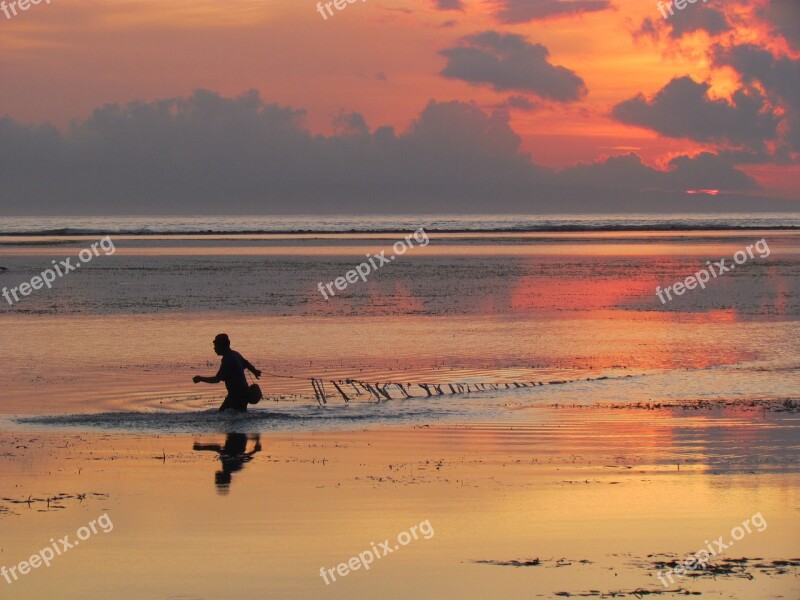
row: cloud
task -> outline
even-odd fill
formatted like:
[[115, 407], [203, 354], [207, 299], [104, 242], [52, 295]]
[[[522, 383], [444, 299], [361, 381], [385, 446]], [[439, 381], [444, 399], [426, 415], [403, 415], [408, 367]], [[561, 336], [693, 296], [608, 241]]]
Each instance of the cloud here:
[[784, 141], [793, 151], [800, 151], [800, 61], [785, 57], [776, 58], [768, 51], [751, 44], [743, 44], [724, 49], [717, 47], [714, 59], [717, 66], [727, 65], [735, 69], [745, 84], [759, 83], [773, 104], [780, 106], [783, 113], [781, 132]]
[[335, 134], [329, 136], [313, 135], [304, 128], [305, 111], [263, 102], [255, 90], [231, 99], [203, 89], [186, 98], [106, 105], [62, 134], [50, 126], [28, 126], [8, 118], [0, 119], [0, 206], [6, 214], [19, 206], [58, 213], [74, 206], [89, 212], [124, 212], [124, 205], [159, 213], [170, 210], [220, 212], [233, 205], [245, 210], [336, 212], [337, 203], [345, 202], [353, 210], [402, 210], [389, 204], [378, 207], [377, 202], [412, 198], [424, 207], [427, 198], [476, 200], [497, 193], [519, 199], [527, 187], [535, 184], [539, 171], [519, 149], [520, 141], [502, 113], [486, 114], [473, 105], [458, 102], [430, 103], [402, 135], [387, 126], [370, 129], [360, 113], [340, 113], [334, 121]]
[[344, 111], [340, 111], [340, 113], [334, 118], [333, 123], [334, 129], [337, 135], [344, 137], [349, 136], [361, 136], [369, 134], [369, 130], [363, 115], [356, 113], [348, 113]]
[[676, 39], [702, 29], [717, 39], [704, 51], [714, 68], [730, 67], [738, 73], [740, 81], [729, 100], [712, 99], [707, 96], [709, 85], [697, 83], [687, 77], [674, 79], [650, 100], [641, 95], [616, 105], [611, 113], [620, 121], [648, 128], [668, 136], [737, 146], [721, 148], [719, 153], [742, 164], [764, 163], [770, 160], [786, 163], [798, 160], [793, 154], [800, 151], [800, 61], [787, 55], [779, 36], [783, 36], [792, 47], [800, 42], [800, 4], [795, 0], [760, 0], [748, 14], [772, 29], [773, 36], [760, 43], [738, 43], [733, 35], [724, 35], [732, 30], [731, 23], [738, 23], [741, 18], [735, 11], [728, 10], [729, 20], [723, 13], [730, 5], [714, 7], [698, 4], [677, 12], [667, 20], [646, 18], [634, 37], [650, 37], [657, 42], [662, 32], [669, 32], [669, 38]]
[[664, 190], [681, 191], [689, 189], [716, 189], [734, 191], [746, 191], [759, 189], [758, 184], [749, 176], [719, 156], [706, 152], [693, 157], [682, 155], [671, 160], [666, 171], [659, 170], [644, 164], [639, 156], [633, 153], [608, 158], [604, 161], [591, 164], [581, 164], [562, 170], [558, 176], [563, 183], [599, 188]]
[[462, 38], [457, 46], [440, 51], [449, 61], [440, 75], [478, 85], [487, 84], [497, 91], [517, 91], [533, 93], [541, 97], [562, 102], [575, 101], [586, 95], [587, 91], [584, 81], [572, 71], [562, 66], [555, 66], [548, 62], [549, 51], [542, 44], [531, 44], [521, 35], [488, 31]]
[[[692, 6], [688, 6], [683, 10], [673, 10], [676, 15], [670, 15], [665, 22], [670, 30], [669, 36], [675, 39], [699, 31], [704, 31], [710, 35], [715, 36], [728, 31], [732, 29], [723, 12], [713, 7], [701, 4], [696, 4]], [[666, 4], [664, 10], [667, 11]]]
[[62, 132], [48, 125], [26, 125], [7, 118], [0, 119], [0, 214], [275, 214], [489, 212], [596, 212], [620, 210], [663, 211], [666, 202], [674, 211], [693, 208], [669, 190], [718, 188], [745, 191], [753, 188], [752, 181], [720, 157], [709, 155], [674, 160], [665, 172], [645, 165], [633, 154], [558, 172], [536, 165], [520, 149], [520, 138], [511, 128], [505, 111], [487, 112], [465, 102], [430, 102], [407, 129], [399, 133], [389, 126], [370, 127], [362, 114], [342, 112], [334, 118], [334, 134], [317, 136], [305, 129], [305, 111], [264, 102], [254, 90], [231, 99], [203, 89], [185, 97], [102, 107]]
[[637, 40], [642, 37], [648, 37], [655, 41], [657, 41], [659, 37], [659, 29], [654, 20], [648, 17], [642, 21], [642, 22], [638, 30], [633, 31], [633, 37]]
[[757, 12], [758, 16], [768, 22], [772, 26], [773, 31], [780, 35], [796, 50], [800, 50], [800, 3], [796, 0], [771, 0], [765, 5], [758, 8]]
[[524, 96], [518, 95], [512, 95], [507, 98], [505, 105], [509, 108], [530, 112], [537, 110], [541, 107], [540, 103], [535, 102]]
[[453, 11], [451, 10], [464, 11], [464, 6], [462, 0], [434, 0], [434, 3], [437, 9], [443, 11]]
[[733, 26], [726, 16], [724, 9], [701, 3], [684, 5], [684, 9], [676, 9], [671, 0], [659, 0], [656, 7], [661, 16], [651, 18], [647, 17], [643, 20], [639, 29], [633, 33], [635, 38], [646, 36], [657, 41], [663, 31], [671, 40], [678, 40], [682, 37], [699, 31], [703, 31], [713, 37], [733, 30]]
[[692, 188], [703, 189], [736, 190], [742, 191], [761, 189], [754, 179], [735, 167], [726, 159], [718, 155], [707, 152], [703, 152], [693, 157], [684, 155], [673, 158], [669, 164], [669, 170], [665, 175], [673, 189], [688, 189]]
[[728, 143], [756, 148], [763, 146], [764, 142], [775, 137], [778, 119], [767, 110], [765, 99], [757, 90], [740, 89], [734, 92], [731, 101], [720, 99], [712, 99], [708, 96], [709, 84], [696, 82], [687, 75], [672, 80], [649, 100], [642, 94], [617, 104], [612, 110], [612, 115], [621, 122], [647, 128], [672, 138], [685, 138], [701, 142]]
[[513, 24], [545, 19], [550, 17], [565, 16], [570, 16], [583, 13], [602, 11], [611, 8], [611, 3], [607, 0], [498, 0], [496, 15], [502, 23]]

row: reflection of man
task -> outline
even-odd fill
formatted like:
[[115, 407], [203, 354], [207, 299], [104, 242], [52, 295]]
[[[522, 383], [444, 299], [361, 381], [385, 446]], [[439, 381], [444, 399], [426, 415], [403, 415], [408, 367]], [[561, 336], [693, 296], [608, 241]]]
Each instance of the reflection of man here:
[[[215, 473], [215, 483], [220, 494], [227, 494], [232, 480], [232, 473], [242, 470], [245, 463], [250, 462], [254, 454], [261, 451], [260, 434], [228, 433], [224, 447], [218, 444], [202, 444], [195, 442], [192, 450], [199, 451], [214, 451], [218, 453], [221, 462], [222, 470]], [[255, 442], [252, 452], [246, 452], [248, 438]]]
[[193, 380], [195, 384], [201, 382], [214, 384], [224, 380], [228, 394], [219, 411], [223, 412], [228, 409], [246, 411], [248, 406], [248, 386], [244, 371], [246, 369], [250, 370], [259, 379], [262, 372], [257, 369], [237, 352], [231, 349], [228, 335], [223, 333], [216, 336], [213, 342], [215, 354], [222, 356], [220, 368], [217, 374], [213, 377], [194, 376]]

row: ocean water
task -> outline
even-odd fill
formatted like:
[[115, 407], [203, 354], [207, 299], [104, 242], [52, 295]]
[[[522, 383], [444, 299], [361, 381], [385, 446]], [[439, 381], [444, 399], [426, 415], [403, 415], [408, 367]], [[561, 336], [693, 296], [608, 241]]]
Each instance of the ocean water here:
[[38, 235], [117, 234], [284, 232], [356, 232], [411, 231], [423, 226], [427, 231], [518, 231], [677, 230], [690, 229], [697, 230], [753, 228], [800, 228], [800, 212], [787, 214], [766, 213], [738, 214], [705, 214], [677, 215], [671, 214], [565, 215], [417, 215], [303, 216], [299, 215], [253, 216], [171, 216], [3, 217], [0, 221], [0, 235]]
[[[192, 385], [193, 374], [214, 374], [218, 363], [209, 340], [223, 330], [250, 361], [276, 375], [262, 381], [269, 399], [237, 426], [255, 430], [356, 428], [371, 425], [528, 419], [519, 407], [564, 404], [706, 401], [779, 402], [796, 397], [800, 382], [800, 235], [797, 231], [733, 229], [727, 231], [430, 233], [430, 243], [413, 249], [326, 300], [318, 289], [392, 243], [396, 234], [353, 233], [319, 237], [231, 234], [222, 237], [118, 235], [114, 254], [100, 256], [46, 288], [1, 308], [0, 328], [14, 346], [0, 377], [4, 396], [0, 412], [23, 426], [64, 426], [119, 430], [199, 431], [227, 426], [212, 413], [225, 393], [219, 387]], [[311, 377], [328, 380], [354, 378], [370, 382], [541, 382], [549, 385], [443, 398], [403, 400], [397, 390], [384, 406], [360, 397], [348, 405], [334, 392], [329, 406], [318, 407], [310, 383]], [[34, 240], [8, 236], [0, 244], [0, 287], [12, 287], [43, 271], [54, 260], [76, 255], [89, 239], [44, 235]], [[706, 285], [662, 304], [654, 291], [667, 286], [763, 238], [770, 254], [756, 257]], [[382, 221], [386, 227], [402, 229], [403, 223]], [[751, 218], [743, 226], [764, 225]]]
[[[597, 219], [575, 231], [553, 231], [553, 224], [504, 218], [471, 223], [494, 231], [440, 232], [326, 300], [317, 285], [334, 280], [424, 223], [408, 220], [272, 223], [282, 231], [327, 227], [313, 234], [230, 233], [265, 222], [80, 220], [15, 221], [18, 235], [0, 236], [0, 288], [17, 286], [111, 232], [116, 247], [12, 305], [0, 303], [0, 327], [6, 347], [0, 378], [0, 503], [4, 564], [11, 565], [106, 513], [114, 528], [3, 591], [11, 598], [125, 598], [195, 599], [417, 597], [442, 599], [631, 596], [663, 593], [656, 562], [682, 558], [758, 513], [770, 527], [745, 536], [727, 555], [737, 571], [679, 580], [680, 593], [747, 600], [798, 597], [798, 557], [800, 334], [800, 230], [770, 229], [759, 220], [713, 222], [687, 232], [685, 223], [618, 221], [610, 232], [589, 231]], [[194, 375], [214, 375], [219, 365], [210, 340], [224, 330], [236, 349], [262, 370], [265, 400], [245, 415], [218, 414], [223, 387], [191, 383]], [[436, 535], [327, 587], [318, 573], [426, 519]], [[763, 239], [771, 250], [662, 305], [654, 292]], [[405, 400], [395, 387], [381, 403], [348, 387], [349, 403], [337, 394], [330, 381], [403, 382], [416, 396]], [[416, 383], [499, 383], [495, 390], [428, 397]], [[316, 402], [311, 377], [326, 381], [327, 404]], [[500, 231], [521, 225], [550, 231]], [[466, 229], [467, 218], [442, 229]], [[175, 235], [135, 234], [156, 229]], [[361, 232], [341, 233], [355, 222]]]

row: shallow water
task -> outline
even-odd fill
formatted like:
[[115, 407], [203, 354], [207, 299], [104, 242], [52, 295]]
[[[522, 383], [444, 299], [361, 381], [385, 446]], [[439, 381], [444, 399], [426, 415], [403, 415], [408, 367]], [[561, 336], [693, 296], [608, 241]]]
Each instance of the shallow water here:
[[[686, 556], [759, 514], [768, 526], [747, 535], [718, 558], [750, 559], [744, 576], [705, 577], [671, 584], [667, 597], [682, 597], [676, 590], [689, 589], [709, 597], [751, 599], [797, 597], [797, 570], [755, 567], [798, 557], [798, 414], [729, 409], [651, 410], [551, 409], [527, 407], [527, 422], [445, 426], [434, 423], [397, 429], [245, 434], [206, 431], [188, 435], [118, 435], [54, 431], [4, 433], [0, 439], [9, 450], [0, 460], [3, 488], [0, 504], [4, 564], [15, 564], [47, 544], [47, 539], [71, 534], [104, 513], [113, 521], [114, 531], [98, 534], [59, 559], [4, 588], [4, 598], [46, 598], [55, 594], [70, 599], [117, 597], [124, 585], [124, 598], [340, 598], [367, 597], [484, 598], [492, 594], [506, 598], [553, 597], [557, 594], [664, 592], [654, 561]], [[414, 541], [375, 562], [369, 571], [355, 571], [326, 586], [319, 569], [334, 566], [427, 520], [435, 535]], [[520, 568], [481, 564], [475, 561], [521, 561], [539, 559], [540, 565]], [[221, 452], [240, 435], [243, 453], [224, 458]]]
[[[326, 302], [316, 288], [390, 245], [393, 235], [301, 237], [240, 236], [200, 239], [183, 236], [120, 237], [115, 251], [0, 312], [0, 329], [11, 345], [0, 380], [0, 565], [12, 565], [106, 512], [115, 526], [52, 564], [2, 588], [8, 598], [248, 599], [253, 598], [553, 598], [558, 593], [581, 595], [701, 592], [706, 598], [798, 598], [798, 569], [773, 565], [799, 556], [800, 423], [794, 402], [800, 388], [800, 237], [792, 232], [665, 233], [437, 236]], [[216, 413], [223, 389], [190, 383], [193, 375], [217, 371], [210, 339], [224, 329], [247, 359], [270, 373], [260, 381], [268, 398], [244, 416]], [[665, 592], [654, 563], [695, 551], [759, 512], [770, 526], [743, 538], [725, 557], [746, 559], [742, 573], [682, 579]], [[347, 403], [331, 389], [327, 406], [317, 405], [308, 378], [411, 383], [537, 382], [544, 385], [431, 397], [412, 384], [416, 398], [376, 402], [364, 394]], [[95, 240], [58, 237], [44, 240], [0, 239], [0, 286], [16, 285]], [[653, 292], [765, 236], [772, 252], [663, 306]], [[326, 587], [318, 573], [427, 519], [436, 533]], [[538, 566], [500, 566], [539, 558]]]
[[[749, 233], [706, 232], [690, 234], [597, 234], [582, 238], [566, 233], [544, 239], [516, 233], [501, 243], [479, 236], [470, 240], [469, 255], [460, 255], [463, 237], [432, 236], [429, 246], [417, 247], [326, 301], [316, 287], [343, 274], [369, 253], [391, 246], [384, 240], [351, 236], [284, 242], [240, 236], [217, 240], [141, 237], [117, 241], [115, 254], [96, 257], [82, 269], [4, 309], [0, 325], [15, 347], [1, 376], [4, 395], [0, 413], [13, 414], [207, 410], [220, 401], [219, 388], [188, 383], [196, 373], [213, 374], [217, 363], [209, 341], [221, 330], [227, 331], [242, 354], [269, 372], [298, 379], [267, 377], [262, 382], [269, 398], [314, 403], [309, 378], [428, 382], [583, 380], [624, 372], [638, 378], [535, 390], [530, 401], [575, 401], [729, 397], [778, 398], [796, 395], [800, 304], [800, 234], [774, 231], [762, 236], [769, 241], [770, 256], [758, 257], [663, 305], [655, 295], [655, 285], [664, 287], [760, 238]], [[20, 241], [0, 245], [0, 260], [8, 269], [0, 274], [0, 286], [12, 286], [29, 278], [55, 258], [74, 255], [92, 238], [67, 243], [58, 238], [34, 246]], [[492, 403], [454, 398], [445, 405], [456, 413], [503, 418]], [[444, 409], [419, 414], [436, 418]], [[268, 246], [278, 254], [261, 254]]]

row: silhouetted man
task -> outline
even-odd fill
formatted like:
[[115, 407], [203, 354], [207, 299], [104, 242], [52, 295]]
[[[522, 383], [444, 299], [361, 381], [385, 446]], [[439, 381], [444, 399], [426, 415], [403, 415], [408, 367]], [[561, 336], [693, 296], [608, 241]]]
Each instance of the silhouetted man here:
[[220, 368], [217, 374], [213, 377], [194, 376], [193, 383], [201, 382], [214, 384], [224, 381], [228, 394], [218, 411], [223, 412], [228, 409], [246, 411], [248, 407], [248, 386], [244, 371], [246, 369], [250, 370], [256, 378], [260, 378], [261, 371], [257, 369], [237, 352], [231, 349], [228, 335], [223, 333], [216, 336], [213, 342], [215, 354], [222, 356]]

